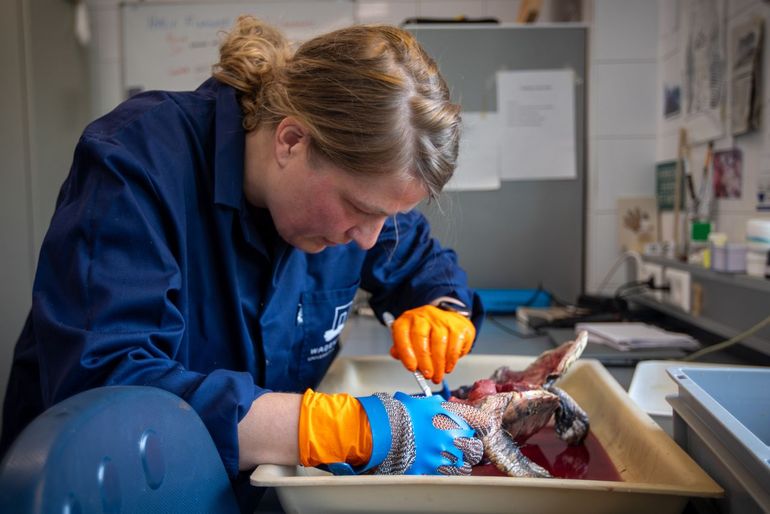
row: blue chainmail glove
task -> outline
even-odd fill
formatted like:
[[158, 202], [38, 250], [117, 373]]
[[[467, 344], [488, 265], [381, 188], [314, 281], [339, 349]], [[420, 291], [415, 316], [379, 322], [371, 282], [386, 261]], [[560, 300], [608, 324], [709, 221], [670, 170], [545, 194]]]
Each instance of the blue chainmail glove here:
[[479, 463], [483, 455], [483, 445], [479, 438], [490, 430], [493, 419], [473, 406], [447, 401], [440, 396], [411, 396], [397, 391], [393, 396], [383, 393], [358, 398], [367, 414], [371, 428], [373, 448], [370, 460], [365, 466], [354, 468], [344, 463], [331, 464], [326, 467], [335, 474], [353, 474], [370, 473], [374, 474], [451, 475], [469, 475], [473, 466]]

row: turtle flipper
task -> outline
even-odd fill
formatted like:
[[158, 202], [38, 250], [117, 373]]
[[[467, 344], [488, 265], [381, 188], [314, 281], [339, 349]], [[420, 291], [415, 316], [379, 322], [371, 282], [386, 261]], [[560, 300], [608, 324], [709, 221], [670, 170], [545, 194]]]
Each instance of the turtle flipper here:
[[482, 441], [484, 445], [484, 455], [501, 471], [512, 477], [525, 477], [548, 478], [553, 477], [547, 470], [532, 461], [523, 454], [518, 446], [508, 433], [502, 430], [497, 430], [482, 437]]
[[[501, 471], [512, 477], [552, 477], [549, 472], [523, 455], [519, 447], [511, 436], [502, 426], [503, 417], [510, 406], [522, 397], [520, 393], [509, 392], [492, 395], [485, 398], [479, 407], [482, 411], [490, 416], [494, 422], [491, 423], [492, 429], [481, 437], [484, 448], [484, 455]], [[549, 396], [554, 397], [550, 393], [541, 391]]]
[[589, 431], [589, 418], [587, 414], [578, 404], [574, 399], [561, 389], [552, 385], [546, 388], [550, 392], [559, 397], [559, 405], [554, 414], [555, 426], [555, 430], [560, 439], [564, 440], [568, 444], [572, 446], [582, 444]]

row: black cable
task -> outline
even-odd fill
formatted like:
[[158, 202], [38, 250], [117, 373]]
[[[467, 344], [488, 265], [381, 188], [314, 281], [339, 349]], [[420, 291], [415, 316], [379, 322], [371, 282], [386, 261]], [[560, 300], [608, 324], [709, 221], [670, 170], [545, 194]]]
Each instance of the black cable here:
[[636, 280], [627, 282], [618, 287], [615, 292], [615, 297], [621, 297], [625, 290], [643, 287], [652, 289], [654, 286], [654, 280], [651, 276], [650, 278], [643, 280]]
[[502, 330], [507, 333], [515, 336], [519, 338], [524, 339], [539, 337], [543, 336], [536, 331], [530, 334], [526, 334], [519, 332], [503, 323], [495, 317], [491, 315], [487, 314], [486, 319], [490, 321]]
[[541, 281], [538, 284], [538, 289], [550, 295], [553, 303], [558, 306], [565, 307], [569, 307], [578, 308], [574, 303], [567, 302], [558, 297], [551, 291], [543, 286]]
[[524, 303], [523, 302], [522, 306], [527, 307], [531, 306], [537, 299], [540, 294], [542, 293], [549, 294], [548, 292], [544, 290], [539, 283], [537, 288], [536, 288], [534, 293], [531, 298]]
[[637, 280], [628, 282], [620, 286], [616, 289], [615, 296], [616, 299], [623, 299], [628, 297], [646, 292], [649, 290], [656, 290], [669, 291], [671, 287], [667, 285], [661, 286], [654, 286], [654, 279], [651, 277], [645, 280]]

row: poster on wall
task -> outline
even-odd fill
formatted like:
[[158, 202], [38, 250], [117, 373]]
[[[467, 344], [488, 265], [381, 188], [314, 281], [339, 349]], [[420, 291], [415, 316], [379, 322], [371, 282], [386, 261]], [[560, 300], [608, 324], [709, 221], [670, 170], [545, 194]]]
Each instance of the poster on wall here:
[[716, 139], [722, 137], [725, 130], [724, 110], [726, 90], [725, 0], [687, 0], [684, 5], [685, 28], [684, 33], [684, 107], [685, 121], [691, 143], [697, 143]]
[[713, 190], [715, 198], [728, 199], [738, 199], [742, 197], [742, 155], [740, 149], [734, 148], [729, 150], [719, 151], [714, 154], [713, 167]]
[[662, 63], [661, 70], [662, 79], [663, 117], [667, 120], [678, 117], [681, 112], [682, 92], [682, 69], [679, 57], [679, 39], [681, 31], [681, 0], [672, 0], [659, 3], [659, 46]]
[[667, 56], [677, 51], [679, 46], [678, 36], [680, 32], [681, 22], [681, 0], [667, 0], [658, 4], [659, 38], [660, 50], [663, 56]]
[[681, 86], [678, 84], [664, 84], [664, 116], [667, 118], [671, 118], [679, 115], [681, 106]]
[[732, 31], [731, 58], [732, 65], [731, 74], [731, 131], [733, 135], [740, 135], [760, 128], [761, 116], [761, 91], [760, 76], [764, 19], [756, 18], [737, 27]]
[[643, 252], [645, 246], [658, 240], [658, 214], [656, 197], [641, 197], [639, 198], [618, 198], [617, 203], [617, 209], [619, 217], [618, 223], [619, 229], [618, 239], [622, 251], [630, 251]]

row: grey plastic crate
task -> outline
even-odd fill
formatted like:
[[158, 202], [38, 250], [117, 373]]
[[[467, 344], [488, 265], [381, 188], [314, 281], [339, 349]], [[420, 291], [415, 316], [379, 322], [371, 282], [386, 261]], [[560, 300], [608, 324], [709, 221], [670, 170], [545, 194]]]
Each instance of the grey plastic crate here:
[[674, 411], [673, 432], [675, 441], [693, 457], [725, 490], [725, 497], [708, 506], [725, 513], [770, 512], [770, 368], [670, 368], [666, 371], [678, 385], [678, 394], [667, 398]]

